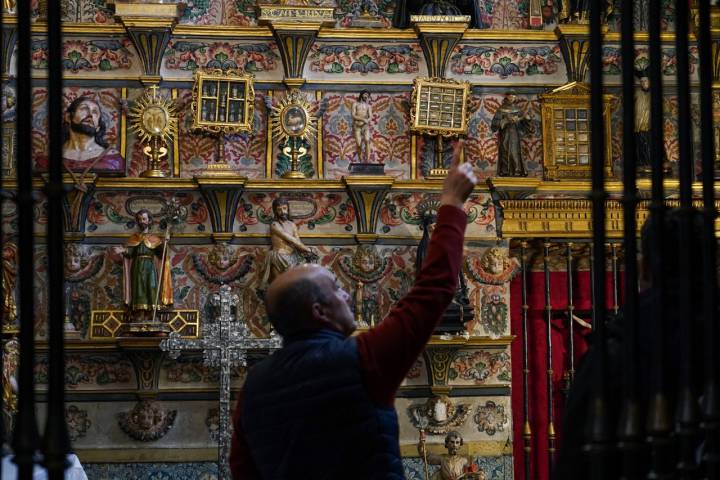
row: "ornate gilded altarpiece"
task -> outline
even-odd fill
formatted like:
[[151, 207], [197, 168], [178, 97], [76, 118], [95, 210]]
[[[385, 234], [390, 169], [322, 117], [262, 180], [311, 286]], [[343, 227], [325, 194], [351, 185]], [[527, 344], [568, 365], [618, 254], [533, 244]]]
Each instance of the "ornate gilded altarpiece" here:
[[[407, 479], [425, 477], [417, 449], [418, 426], [427, 425], [429, 450], [443, 454], [444, 431], [461, 431], [466, 451], [490, 478], [512, 478], [513, 417], [510, 392], [523, 390], [511, 376], [511, 344], [519, 333], [510, 329], [510, 286], [517, 264], [509, 256], [511, 239], [554, 238], [581, 241], [590, 237], [589, 181], [584, 178], [589, 156], [586, 94], [574, 83], [583, 72], [569, 68], [583, 58], [582, 27], [564, 28], [560, 40], [550, 17], [542, 18], [522, 0], [488, 0], [476, 27], [454, 26], [451, 39], [429, 25], [404, 29], [391, 28], [394, 0], [325, 0], [310, 8], [300, 5], [263, 6], [263, 19], [252, 2], [227, 0], [185, 2], [185, 6], [149, 1], [62, 0], [64, 19], [65, 108], [81, 96], [96, 105], [104, 128], [96, 139], [107, 145], [107, 170], [68, 173], [65, 208], [67, 331], [79, 338], [67, 340], [67, 416], [73, 445], [90, 477], [149, 478], [154, 474], [184, 478], [216, 478], [217, 440], [224, 435], [217, 407], [219, 371], [204, 364], [200, 350], [169, 359], [159, 348], [160, 338], [117, 337], [123, 318], [122, 256], [114, 250], [136, 232], [135, 214], [144, 208], [153, 215], [152, 233], [174, 230], [168, 251], [175, 305], [159, 315], [184, 337], [201, 337], [214, 312], [209, 300], [225, 284], [237, 295], [236, 312], [253, 336], [266, 337], [270, 332], [259, 294], [268, 250], [273, 199], [286, 197], [301, 238], [352, 294], [362, 282], [363, 290], [353, 300], [368, 323], [380, 321], [413, 284], [416, 250], [422, 235], [420, 213], [438, 200], [442, 179], [425, 179], [438, 157], [448, 165], [454, 145], [429, 142], [416, 128], [447, 127], [466, 134], [461, 155], [474, 164], [480, 178], [493, 178], [493, 192], [482, 181], [469, 200], [464, 273], [475, 314], [466, 336], [434, 337], [403, 383], [397, 401], [401, 447]], [[3, 170], [1, 227], [9, 245], [3, 245], [3, 272], [12, 273], [16, 260], [12, 243], [16, 237], [13, 50], [17, 25], [11, 8], [3, 20], [4, 71], [2, 105]], [[179, 130], [166, 141], [169, 159], [159, 159], [166, 178], [141, 178], [147, 166], [143, 142], [132, 132], [131, 111], [149, 86], [174, 103]], [[47, 304], [44, 180], [47, 90], [39, 80], [33, 87], [33, 165], [36, 171], [36, 305]], [[498, 135], [492, 120], [512, 88], [516, 105], [531, 125], [519, 141], [528, 177], [497, 177]], [[617, 102], [607, 102], [608, 236], [622, 236], [622, 214], [616, 199], [620, 192], [621, 114]], [[614, 22], [605, 37], [603, 70], [608, 95], [619, 96], [620, 74], [619, 37]], [[348, 168], [357, 156], [356, 131], [369, 136], [374, 161], [384, 163], [384, 176], [349, 175]], [[36, 16], [31, 66], [36, 79], [48, 76], [42, 2], [31, 2]], [[280, 137], [292, 136], [309, 117], [298, 165], [306, 179], [281, 177], [291, 159]], [[665, 150], [669, 162], [677, 161], [676, 99], [670, 88], [665, 94]], [[411, 96], [416, 79], [436, 76], [462, 85], [450, 102], [432, 103], [448, 87], [428, 85], [428, 98]], [[47, 388], [46, 317], [41, 309], [37, 318], [40, 341], [36, 372], [40, 392]], [[663, 40], [663, 81], [672, 86], [676, 61], [670, 12]], [[372, 114], [366, 131], [351, 115], [363, 89]], [[231, 401], [242, 386], [246, 370], [238, 365], [228, 372]], [[302, 95], [303, 115], [282, 103], [295, 88]], [[503, 267], [496, 272], [483, 270], [491, 248]], [[638, 66], [647, 55], [647, 35], [637, 36]], [[361, 28], [361, 16], [370, 14], [378, 28]], [[666, 180], [666, 195], [676, 195], [677, 180]], [[577, 34], [574, 50], [564, 43], [571, 30]], [[649, 182], [640, 180], [640, 197], [648, 197]], [[267, 353], [249, 351], [249, 364]], [[690, 66], [697, 65], [697, 49], [692, 45]], [[2, 275], [13, 293], [14, 275]], [[6, 326], [4, 339], [13, 336], [13, 325]], [[197, 80], [198, 71], [218, 73]], [[643, 203], [637, 218], [642, 221], [647, 210]], [[242, 79], [228, 80], [228, 71]]]

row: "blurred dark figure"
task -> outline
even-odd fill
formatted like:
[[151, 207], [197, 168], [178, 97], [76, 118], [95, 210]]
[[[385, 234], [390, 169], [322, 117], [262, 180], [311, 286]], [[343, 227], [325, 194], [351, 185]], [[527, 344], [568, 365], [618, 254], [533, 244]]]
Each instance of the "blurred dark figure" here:
[[[698, 211], [692, 211], [692, 245], [681, 245], [679, 239], [681, 215], [678, 209], [666, 211], [663, 226], [663, 240], [662, 249], [664, 294], [660, 297], [651, 275], [651, 266], [658, 253], [651, 250], [651, 236], [653, 230], [654, 216], [650, 215], [642, 228], [639, 273], [638, 324], [635, 349], [638, 368], [637, 380], [640, 417], [644, 422], [648, 414], [648, 404], [658, 369], [653, 363], [653, 346], [655, 342], [656, 320], [653, 316], [653, 304], [659, 304], [664, 312], [663, 365], [665, 391], [670, 416], [674, 417], [680, 383], [680, 361], [678, 357], [682, 316], [679, 310], [679, 264], [677, 252], [683, 248], [690, 248], [693, 278], [700, 278], [702, 267], [702, 218]], [[590, 473], [583, 447], [587, 443], [586, 430], [595, 380], [595, 370], [600, 358], [595, 348], [591, 347], [582, 360], [566, 402], [561, 442], [555, 470], [555, 480], [573, 480], [589, 477]], [[624, 397], [622, 385], [623, 373], [623, 317], [622, 311], [616, 316], [607, 316], [607, 343], [608, 427], [612, 433], [616, 431]], [[693, 397], [698, 399], [702, 391], [703, 370], [702, 365], [702, 288], [694, 288], [693, 313], [687, 321], [695, 322], [692, 328], [695, 348], [692, 353], [693, 377]], [[620, 478], [622, 462], [618, 458], [608, 464], [615, 469], [607, 479]]]

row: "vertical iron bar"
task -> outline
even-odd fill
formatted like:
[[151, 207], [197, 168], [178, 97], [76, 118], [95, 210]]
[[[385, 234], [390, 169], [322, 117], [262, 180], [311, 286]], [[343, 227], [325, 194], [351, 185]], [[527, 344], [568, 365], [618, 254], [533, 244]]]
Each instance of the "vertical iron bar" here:
[[49, 158], [49, 182], [46, 189], [48, 204], [48, 234], [47, 238], [48, 260], [48, 283], [54, 287], [49, 290], [48, 328], [49, 332], [49, 377], [47, 415], [43, 447], [44, 463], [48, 471], [49, 480], [63, 480], [66, 467], [66, 456], [70, 449], [69, 440], [65, 418], [64, 372], [64, 264], [63, 215], [62, 208], [64, 193], [62, 173], [62, 128], [63, 119], [62, 104], [63, 94], [61, 0], [51, 0], [47, 2], [48, 42], [49, 47], [48, 80]]
[[532, 434], [529, 412], [529, 378], [530, 370], [529, 366], [528, 315], [529, 306], [527, 300], [527, 242], [522, 240], [521, 245], [522, 292], [522, 324], [523, 358], [523, 417], [524, 419], [523, 430], [525, 480], [531, 480], [531, 456]]
[[572, 250], [573, 246], [573, 242], [567, 242], [566, 247], [567, 293], [567, 312], [568, 318], [569, 348], [569, 367], [567, 381], [567, 390], [569, 391], [574, 381], [575, 373], [575, 366], [574, 357], [575, 353], [574, 334], [574, 322], [573, 279], [573, 255]]
[[680, 352], [679, 379], [671, 379], [677, 382], [678, 394], [677, 416], [675, 421], [676, 429], [679, 439], [679, 455], [677, 467], [680, 478], [694, 478], [696, 470], [695, 453], [695, 437], [697, 433], [698, 412], [692, 379], [693, 368], [691, 351], [693, 351], [692, 337], [695, 333], [692, 294], [693, 267], [691, 263], [691, 246], [693, 242], [693, 218], [692, 195], [693, 158], [690, 104], [689, 57], [689, 13], [687, 0], [676, 0], [676, 39], [679, 148], [680, 207], [679, 218], [679, 245], [683, 246], [678, 253], [679, 263], [679, 286], [680, 328]]
[[618, 277], [618, 266], [617, 243], [612, 241], [609, 245], [611, 250], [611, 263], [612, 285], [612, 292], [613, 304], [612, 309], [614, 315], [617, 315], [619, 311], [618, 284], [619, 284]]
[[588, 434], [586, 450], [589, 455], [591, 478], [601, 480], [608, 478], [607, 473], [610, 442], [610, 433], [607, 423], [606, 343], [605, 312], [606, 305], [605, 296], [605, 207], [606, 197], [604, 172], [605, 164], [605, 138], [602, 65], [602, 1], [592, 1], [590, 8], [590, 45], [591, 113], [592, 189], [591, 193], [592, 209], [593, 245], [594, 267], [592, 282], [594, 283], [595, 297], [593, 304], [594, 320], [593, 328], [595, 333], [594, 346], [599, 358], [596, 369], [593, 373], [595, 380], [592, 397], [590, 401], [587, 430]]
[[702, 275], [703, 291], [703, 333], [705, 341], [704, 350], [704, 387], [702, 411], [703, 417], [702, 427], [705, 433], [705, 445], [703, 459], [705, 476], [710, 480], [720, 478], [720, 396], [718, 391], [717, 360], [715, 354], [717, 330], [716, 324], [717, 308], [717, 278], [715, 273], [716, 255], [715, 221], [717, 213], [715, 207], [714, 182], [714, 137], [712, 85], [712, 49], [711, 45], [709, 0], [699, 0], [699, 22], [697, 35], [699, 55], [701, 140], [703, 201], [703, 271]]
[[650, 259], [650, 265], [653, 297], [655, 301], [651, 302], [651, 314], [654, 319], [652, 341], [652, 364], [654, 368], [650, 373], [650, 396], [646, 428], [647, 436], [650, 449], [650, 467], [647, 479], [668, 479], [675, 478], [674, 466], [672, 461], [673, 451], [670, 435], [671, 423], [667, 393], [667, 380], [666, 370], [668, 363], [664, 351], [664, 340], [666, 327], [665, 312], [662, 303], [664, 296], [664, 286], [663, 229], [665, 212], [663, 179], [665, 159], [662, 64], [663, 58], [661, 36], [661, 4], [659, 0], [650, 0], [649, 5], [649, 69], [651, 104], [651, 151], [652, 173], [652, 200], [650, 206], [650, 217], [652, 221], [648, 235], [648, 251], [643, 251], [643, 256]]
[[547, 394], [547, 416], [548, 422], [547, 429], [548, 451], [548, 479], [553, 477], [555, 457], [555, 441], [556, 437], [554, 425], [554, 420], [553, 379], [552, 356], [552, 307], [551, 303], [549, 255], [550, 255], [550, 243], [546, 241], [543, 243], [544, 253], [543, 263], [544, 273], [545, 312], [547, 325], [546, 332], [546, 364], [547, 384], [546, 388]]
[[[634, 67], [635, 55], [634, 32], [634, 1], [623, 1], [621, 48], [622, 52], [623, 134], [623, 212], [625, 263], [624, 301], [623, 310], [623, 403], [617, 428], [618, 444], [623, 460], [622, 478], [627, 480], [640, 478], [642, 474], [642, 429], [637, 384], [636, 334], [638, 322], [637, 225], [636, 217], [637, 197], [637, 167], [635, 129], [635, 88]], [[614, 293], [615, 309], [617, 314], [617, 257], [616, 244], [613, 244]]]
[[16, 119], [17, 143], [17, 173], [18, 191], [17, 195], [18, 217], [18, 263], [20, 331], [19, 335], [20, 353], [18, 376], [19, 388], [18, 397], [18, 409], [13, 436], [14, 461], [18, 466], [18, 480], [31, 480], [33, 473], [34, 454], [37, 448], [38, 436], [35, 408], [34, 373], [35, 348], [34, 343], [34, 239], [33, 234], [34, 200], [32, 188], [31, 111], [31, 20], [30, 1], [20, 1], [16, 4], [18, 27], [16, 92], [17, 90]]

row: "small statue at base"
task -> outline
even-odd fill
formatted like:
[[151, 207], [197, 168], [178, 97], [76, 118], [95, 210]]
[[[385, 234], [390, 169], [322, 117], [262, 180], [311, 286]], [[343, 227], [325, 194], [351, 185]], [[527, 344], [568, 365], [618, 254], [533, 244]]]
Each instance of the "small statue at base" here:
[[4, 331], [10, 331], [17, 330], [17, 308], [15, 298], [16, 277], [17, 267], [17, 246], [13, 243], [8, 242], [2, 248], [2, 259], [0, 265], [0, 288], [2, 292], [2, 329]]
[[468, 457], [459, 454], [460, 447], [464, 444], [463, 439], [460, 433], [456, 431], [451, 431], [446, 435], [445, 442], [445, 447], [449, 453], [440, 455], [431, 453], [427, 453], [424, 439], [421, 435], [421, 440], [418, 446], [419, 455], [427, 460], [427, 464], [440, 465], [440, 469], [431, 477], [431, 480], [458, 480], [462, 479], [485, 480], [486, 478], [485, 473], [476, 466]]
[[142, 209], [136, 213], [135, 218], [139, 232], [132, 235], [128, 240], [124, 247], [116, 247], [115, 252], [123, 255], [123, 272], [124, 302], [128, 308], [131, 322], [146, 322], [152, 320], [153, 311], [156, 307], [169, 306], [173, 305], [173, 293], [169, 257], [166, 248], [166, 244], [169, 239], [169, 229], [164, 239], [160, 236], [149, 233], [153, 221], [152, 216], [148, 210]]
[[295, 266], [316, 261], [318, 256], [300, 240], [297, 227], [291, 219], [288, 200], [282, 196], [273, 201], [272, 206], [274, 220], [271, 224], [270, 233], [272, 248], [266, 257], [266, 267], [262, 285], [267, 286], [280, 274]]

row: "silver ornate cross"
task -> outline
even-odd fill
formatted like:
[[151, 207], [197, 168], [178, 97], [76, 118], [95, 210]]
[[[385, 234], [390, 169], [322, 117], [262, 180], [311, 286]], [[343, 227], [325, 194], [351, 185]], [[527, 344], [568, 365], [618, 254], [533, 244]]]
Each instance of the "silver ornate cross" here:
[[183, 339], [176, 331], [160, 342], [160, 349], [167, 352], [170, 358], [176, 359], [184, 351], [202, 350], [204, 366], [220, 368], [220, 383], [218, 429], [219, 449], [218, 466], [219, 480], [230, 480], [229, 459], [232, 428], [230, 417], [230, 377], [232, 367], [247, 366], [247, 351], [252, 350], [273, 350], [281, 347], [281, 338], [274, 332], [267, 338], [252, 337], [246, 324], [240, 319], [236, 320], [232, 310], [239, 302], [239, 296], [231, 292], [230, 286], [222, 285], [218, 293], [213, 294], [210, 300], [211, 305], [219, 308], [220, 314], [215, 321], [210, 321], [203, 325], [203, 337], [199, 339]]

